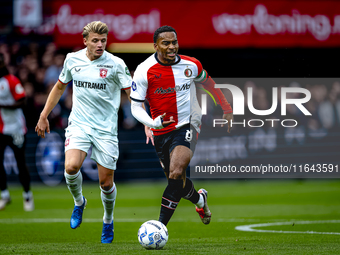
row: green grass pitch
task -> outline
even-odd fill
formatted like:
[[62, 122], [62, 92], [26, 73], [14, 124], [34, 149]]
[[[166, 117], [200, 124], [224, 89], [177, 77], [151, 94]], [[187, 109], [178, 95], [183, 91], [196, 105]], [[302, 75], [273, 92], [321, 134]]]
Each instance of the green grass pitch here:
[[[137, 240], [137, 231], [142, 223], [151, 219], [158, 219], [160, 207], [160, 198], [166, 185], [165, 181], [123, 183], [117, 182], [118, 193], [115, 210], [115, 237], [112, 244], [100, 244], [103, 212], [98, 184], [85, 183], [82, 190], [89, 203], [84, 213], [82, 225], [73, 231], [69, 226], [69, 220], [73, 207], [73, 201], [65, 184], [54, 187], [32, 184], [36, 209], [32, 212], [23, 212], [21, 186], [10, 184], [12, 203], [4, 210], [0, 212], [0, 254], [157, 254], [308, 254], [340, 254], [340, 180], [236, 180], [202, 181], [194, 180], [196, 189], [203, 187], [209, 191], [208, 201], [212, 214], [212, 222], [208, 225], [202, 224], [192, 204], [185, 200], [181, 201], [172, 219], [168, 225], [169, 241], [162, 250], [144, 250]], [[234, 228], [244, 229], [247, 225], [249, 230], [257, 230], [262, 232], [241, 231]]]

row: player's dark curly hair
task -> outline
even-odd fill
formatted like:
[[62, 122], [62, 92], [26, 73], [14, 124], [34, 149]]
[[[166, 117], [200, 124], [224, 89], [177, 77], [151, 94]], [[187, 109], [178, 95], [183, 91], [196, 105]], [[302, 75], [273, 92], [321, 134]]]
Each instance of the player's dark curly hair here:
[[165, 32], [174, 32], [176, 35], [177, 37], [177, 33], [176, 31], [173, 27], [165, 25], [166, 26], [159, 27], [154, 33], [153, 39], [154, 43], [156, 43], [158, 38], [159, 34]]

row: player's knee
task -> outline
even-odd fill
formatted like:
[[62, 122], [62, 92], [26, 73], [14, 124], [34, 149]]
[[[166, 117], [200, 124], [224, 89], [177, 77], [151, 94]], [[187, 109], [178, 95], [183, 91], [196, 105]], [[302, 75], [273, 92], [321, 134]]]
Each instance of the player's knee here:
[[80, 168], [80, 167], [74, 164], [66, 164], [65, 166], [65, 170], [67, 174], [72, 175], [73, 175], [77, 174]]
[[100, 186], [102, 190], [109, 191], [112, 187], [113, 185], [114, 184], [108, 181], [102, 181], [104, 182], [100, 182]]
[[169, 174], [169, 178], [171, 179], [180, 180], [178, 179], [183, 179], [183, 169], [179, 168], [174, 168], [176, 169], [172, 169]]

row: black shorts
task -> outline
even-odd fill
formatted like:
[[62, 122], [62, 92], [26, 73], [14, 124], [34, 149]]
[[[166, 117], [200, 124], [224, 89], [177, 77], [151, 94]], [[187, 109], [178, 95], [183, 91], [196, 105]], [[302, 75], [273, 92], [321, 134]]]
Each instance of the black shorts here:
[[161, 162], [163, 169], [167, 172], [169, 171], [170, 161], [170, 154], [175, 147], [180, 145], [188, 147], [194, 153], [198, 138], [198, 134], [195, 128], [189, 124], [187, 124], [175, 130], [168, 133], [162, 135], [154, 136], [154, 141], [156, 152]]
[[25, 158], [25, 157], [26, 135], [20, 135], [22, 134], [16, 135], [8, 135], [0, 134], [0, 160], [3, 164], [4, 158], [4, 153], [7, 146], [8, 146], [13, 150], [17, 163], [19, 170], [20, 172], [22, 167], [23, 169], [26, 163]]
[[14, 152], [23, 150], [22, 151], [24, 152], [25, 151], [26, 139], [26, 135], [20, 134], [12, 135], [8, 135], [0, 134], [0, 143], [1, 149], [5, 150], [6, 145], [7, 146], [10, 146]]

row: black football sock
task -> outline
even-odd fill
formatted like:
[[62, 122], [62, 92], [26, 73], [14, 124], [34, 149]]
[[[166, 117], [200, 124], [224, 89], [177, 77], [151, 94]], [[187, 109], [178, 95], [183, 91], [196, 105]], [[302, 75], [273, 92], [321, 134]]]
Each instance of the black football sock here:
[[[6, 190], [7, 188], [7, 175], [3, 167], [0, 166], [0, 190]], [[1, 161], [0, 164], [2, 164]]]
[[5, 147], [1, 146], [0, 149], [0, 190], [2, 190], [2, 191], [7, 189], [7, 175], [4, 168], [4, 153]]
[[19, 173], [19, 180], [22, 185], [24, 190], [26, 193], [30, 191], [30, 175], [28, 170], [26, 166], [27, 165], [20, 165], [20, 167], [18, 163]]
[[199, 200], [199, 196], [200, 196], [196, 190], [195, 190], [193, 182], [188, 178], [186, 178], [186, 183], [184, 188], [183, 191], [182, 197], [190, 201], [194, 204], [196, 204]]
[[163, 194], [159, 220], [161, 222], [165, 225], [168, 223], [174, 212], [182, 196], [183, 190], [183, 181], [181, 178], [180, 180], [168, 179], [168, 184]]

